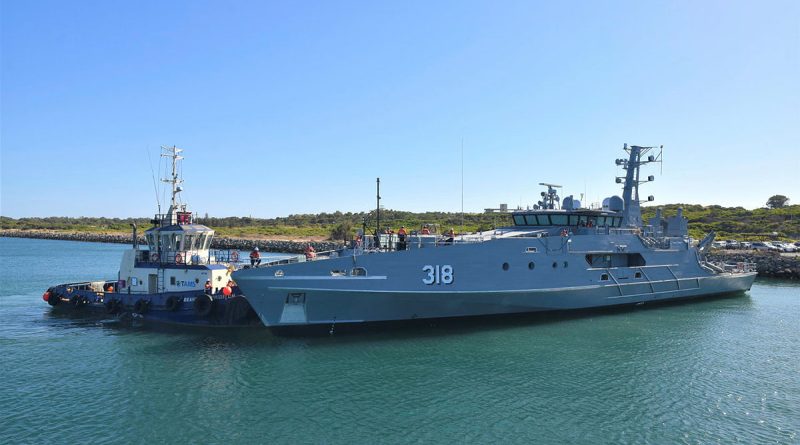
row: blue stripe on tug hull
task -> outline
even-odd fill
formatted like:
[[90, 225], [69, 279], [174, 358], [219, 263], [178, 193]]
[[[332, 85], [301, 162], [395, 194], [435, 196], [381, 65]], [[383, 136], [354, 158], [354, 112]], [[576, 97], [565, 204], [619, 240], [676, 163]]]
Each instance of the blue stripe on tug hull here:
[[481, 316], [535, 312], [586, 309], [703, 297], [750, 290], [756, 273], [749, 274], [723, 275], [658, 282], [598, 285], [548, 289], [520, 290], [437, 292], [411, 291], [386, 291], [342, 289], [306, 289], [291, 287], [270, 287], [265, 295], [253, 299], [253, 306], [264, 324], [269, 327], [278, 326], [342, 323], [367, 323], [385, 321]]

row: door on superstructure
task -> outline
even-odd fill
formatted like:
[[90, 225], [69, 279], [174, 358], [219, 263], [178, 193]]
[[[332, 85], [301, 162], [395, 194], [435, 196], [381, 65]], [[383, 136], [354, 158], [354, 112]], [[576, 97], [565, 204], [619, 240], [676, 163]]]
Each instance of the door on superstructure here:
[[156, 274], [149, 274], [148, 277], [148, 293], [153, 294], [158, 292], [158, 275]]

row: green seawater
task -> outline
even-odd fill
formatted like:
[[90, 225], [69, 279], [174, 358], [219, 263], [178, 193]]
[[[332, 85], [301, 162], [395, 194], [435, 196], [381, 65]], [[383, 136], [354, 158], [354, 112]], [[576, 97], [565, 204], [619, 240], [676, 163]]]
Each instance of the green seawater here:
[[40, 296], [49, 285], [70, 281], [116, 277], [123, 245], [0, 238], [0, 443], [325, 443], [531, 443], [554, 444], [649, 443], [800, 444], [800, 285], [791, 282], [758, 280], [749, 293], [698, 302], [569, 315], [445, 322], [312, 337], [280, 337], [261, 329], [238, 330], [164, 329], [119, 323], [113, 319], [85, 319], [54, 314]]

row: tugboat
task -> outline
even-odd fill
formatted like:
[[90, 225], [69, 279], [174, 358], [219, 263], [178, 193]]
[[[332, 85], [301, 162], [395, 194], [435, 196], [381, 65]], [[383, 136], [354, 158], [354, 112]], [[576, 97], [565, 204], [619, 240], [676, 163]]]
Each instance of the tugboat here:
[[209, 227], [194, 223], [192, 212], [188, 211], [186, 204], [178, 204], [182, 181], [178, 174], [178, 162], [184, 158], [178, 154], [184, 150], [174, 147], [162, 147], [161, 156], [171, 159], [172, 175], [161, 180], [172, 185], [171, 204], [166, 214], [156, 214], [151, 222], [154, 226], [145, 232], [146, 246], [139, 246], [136, 225], [133, 225], [132, 249], [124, 251], [117, 279], [61, 284], [48, 288], [42, 298], [55, 309], [77, 312], [101, 312], [122, 317], [170, 323], [210, 326], [239, 326], [262, 325], [249, 303], [231, 278], [231, 274], [240, 264], [237, 250], [210, 250], [215, 231]]
[[714, 238], [713, 232], [696, 246], [688, 235], [688, 222], [679, 209], [677, 215], [663, 219], [660, 213], [646, 225], [641, 219], [639, 185], [654, 180], [653, 176], [640, 179], [640, 166], [661, 161], [655, 147], [626, 146], [627, 159], [617, 159], [615, 163], [627, 172], [615, 182], [623, 184], [623, 195], [606, 198], [601, 208], [584, 208], [572, 195], [560, 200], [556, 184], [548, 184], [540, 202], [531, 209], [512, 212], [513, 226], [462, 236], [416, 233], [396, 240], [376, 229], [376, 235], [332, 255], [315, 257], [310, 261], [234, 271], [232, 275], [246, 295], [265, 326], [272, 327], [349, 324], [437, 318], [464, 317], [595, 308], [697, 298], [749, 290], [756, 276], [752, 264], [711, 264], [703, 257]]

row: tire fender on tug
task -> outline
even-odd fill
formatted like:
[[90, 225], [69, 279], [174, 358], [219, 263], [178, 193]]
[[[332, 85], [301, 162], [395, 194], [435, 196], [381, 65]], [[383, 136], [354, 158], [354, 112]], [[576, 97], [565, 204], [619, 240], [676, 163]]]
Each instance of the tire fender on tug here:
[[177, 311], [182, 306], [183, 300], [181, 297], [173, 296], [169, 296], [165, 302], [165, 307], [167, 311]]
[[72, 307], [77, 309], [82, 308], [88, 303], [88, 301], [85, 296], [77, 295], [72, 295], [74, 296], [70, 297], [69, 302]]
[[207, 294], [203, 294], [197, 297], [196, 297], [193, 304], [193, 308], [196, 315], [200, 317], [206, 317], [211, 314], [214, 306], [214, 301], [213, 297]]
[[139, 314], [143, 314], [147, 312], [149, 308], [150, 303], [149, 300], [141, 299], [140, 299], [135, 302], [133, 309], [135, 313]]
[[50, 306], [56, 306], [61, 303], [61, 296], [60, 294], [56, 292], [52, 292], [47, 301]]
[[121, 306], [121, 301], [117, 299], [109, 299], [104, 303], [106, 311], [109, 314], [115, 314], [119, 312], [120, 312]]

